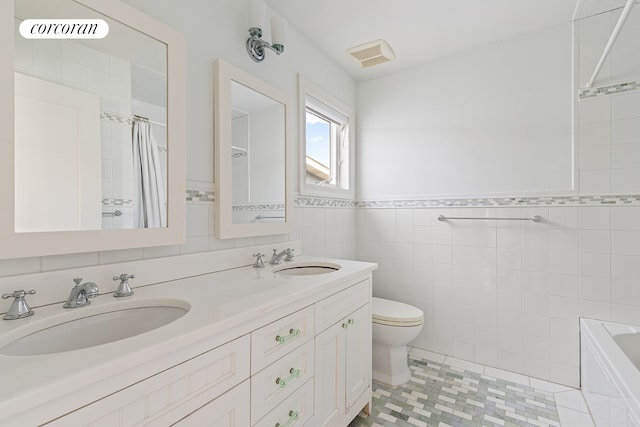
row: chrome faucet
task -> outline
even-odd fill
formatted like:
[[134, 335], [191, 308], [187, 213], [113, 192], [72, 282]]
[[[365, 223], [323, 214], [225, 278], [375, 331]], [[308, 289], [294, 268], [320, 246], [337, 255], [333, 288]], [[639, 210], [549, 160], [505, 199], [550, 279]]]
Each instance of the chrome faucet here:
[[17, 290], [10, 294], [3, 294], [1, 299], [5, 299], [13, 297], [14, 299], [11, 306], [7, 312], [3, 317], [4, 320], [12, 320], [24, 318], [31, 316], [34, 314], [33, 310], [29, 307], [24, 297], [28, 294], [34, 294], [37, 292], [35, 290], [31, 290], [27, 291], [23, 290]]
[[293, 260], [293, 253], [294, 249], [288, 248], [279, 253], [278, 254], [276, 249], [273, 250], [272, 258], [269, 262], [269, 264], [273, 265], [277, 265], [281, 263], [281, 258], [285, 257], [284, 261], [289, 261]]
[[114, 293], [113, 297], [125, 297], [133, 295], [134, 291], [130, 287], [128, 280], [136, 278], [134, 274], [129, 275], [129, 274], [124, 273], [119, 276], [114, 276], [112, 280], [116, 281], [120, 280], [120, 282], [117, 289]]
[[93, 282], [86, 282], [82, 285], [82, 278], [76, 278], [72, 280], [76, 283], [75, 284], [71, 291], [69, 298], [63, 306], [63, 308], [75, 308], [85, 306], [90, 304], [89, 298], [92, 298], [98, 296], [99, 292], [98, 286]]

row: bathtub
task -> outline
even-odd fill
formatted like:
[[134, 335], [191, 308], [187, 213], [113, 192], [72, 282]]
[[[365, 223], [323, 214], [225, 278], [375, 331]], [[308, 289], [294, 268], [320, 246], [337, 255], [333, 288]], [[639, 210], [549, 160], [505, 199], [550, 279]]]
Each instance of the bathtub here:
[[581, 388], [592, 416], [597, 427], [610, 427], [627, 426], [640, 427], [640, 327], [590, 319], [582, 318], [580, 322], [581, 340]]

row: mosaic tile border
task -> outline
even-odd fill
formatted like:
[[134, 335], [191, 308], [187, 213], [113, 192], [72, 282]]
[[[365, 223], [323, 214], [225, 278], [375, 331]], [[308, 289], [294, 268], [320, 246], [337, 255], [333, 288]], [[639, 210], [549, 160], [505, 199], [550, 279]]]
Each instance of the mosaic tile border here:
[[[327, 199], [316, 197], [297, 197], [293, 203], [297, 207], [342, 208], [372, 208], [376, 209], [427, 208], [480, 207], [494, 207], [527, 206], [531, 207], [540, 206], [636, 206], [640, 205], [640, 194], [607, 194], [603, 195], [571, 196], [542, 196], [520, 197], [490, 197], [454, 199], [425, 199], [403, 200], [378, 200], [360, 201], [332, 199]], [[187, 189], [187, 202], [196, 202], [213, 203], [215, 198], [212, 190]], [[251, 205], [252, 207], [233, 208], [237, 210], [284, 209], [284, 205]]]
[[249, 204], [247, 205], [236, 205], [232, 206], [232, 211], [236, 212], [249, 211], [282, 211], [286, 208], [284, 204]]
[[102, 201], [102, 205], [105, 206], [134, 206], [134, 202], [133, 199], [129, 199], [109, 198], [103, 198]]
[[131, 126], [134, 122], [133, 119], [124, 117], [113, 113], [105, 112], [101, 112], [100, 114], [100, 118], [119, 123]]
[[[417, 208], [458, 207], [534, 207], [541, 206], [545, 207], [562, 206], [640, 206], [640, 194], [631, 194], [629, 195], [588, 195], [554, 196], [502, 197], [483, 198], [431, 199], [366, 201], [358, 201], [298, 196], [294, 202], [295, 207], [355, 208]], [[197, 202], [214, 203], [214, 197], [213, 190], [193, 189], [187, 189], [187, 202]], [[284, 205], [251, 205], [251, 208], [245, 207], [233, 207], [236, 210], [284, 209]]]
[[353, 208], [358, 207], [358, 202], [351, 200], [325, 198], [302, 196], [298, 196], [295, 200], [295, 207], [330, 207], [349, 208]]
[[595, 88], [590, 88], [579, 90], [578, 94], [580, 100], [583, 100], [600, 96], [612, 95], [627, 92], [635, 91], [640, 89], [640, 82], [635, 81], [631, 81], [607, 86], [603, 86]]
[[192, 202], [213, 203], [214, 201], [214, 193], [212, 190], [196, 189], [186, 189], [186, 202]]
[[364, 201], [358, 202], [357, 207], [366, 208], [418, 208], [441, 207], [519, 207], [526, 206], [530, 207], [543, 206], [547, 207], [556, 206], [601, 206], [640, 205], [640, 195], [590, 195], [586, 196], [542, 196], [520, 197], [485, 198], [445, 199], [394, 200], [384, 201]]

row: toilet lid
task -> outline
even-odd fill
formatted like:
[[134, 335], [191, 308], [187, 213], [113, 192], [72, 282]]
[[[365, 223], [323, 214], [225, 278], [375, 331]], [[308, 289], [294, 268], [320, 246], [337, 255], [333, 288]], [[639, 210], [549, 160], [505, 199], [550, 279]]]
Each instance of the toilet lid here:
[[372, 297], [372, 315], [374, 323], [396, 326], [414, 326], [423, 324], [424, 318], [421, 310], [413, 306], [399, 302], [375, 297]]

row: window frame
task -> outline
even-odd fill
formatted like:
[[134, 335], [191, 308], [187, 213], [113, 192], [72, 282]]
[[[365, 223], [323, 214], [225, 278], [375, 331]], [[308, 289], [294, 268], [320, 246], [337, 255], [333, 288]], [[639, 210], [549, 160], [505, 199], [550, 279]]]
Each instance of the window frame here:
[[[355, 200], [355, 131], [356, 127], [354, 110], [331, 95], [317, 85], [300, 75], [299, 80], [299, 132], [300, 136], [299, 153], [299, 194], [303, 196], [309, 196], [335, 198], [340, 199]], [[307, 182], [306, 177], [306, 125], [307, 103], [309, 97], [327, 107], [346, 119], [348, 148], [339, 149], [343, 142], [341, 138], [337, 141], [335, 153], [331, 153], [330, 163], [335, 164], [338, 169], [341, 159], [346, 154], [348, 158], [347, 162], [348, 172], [346, 178], [338, 171], [336, 186], [325, 186], [313, 183]], [[334, 122], [332, 118], [315, 109], [311, 108], [316, 113], [320, 113], [321, 117], [327, 118]], [[340, 188], [345, 178], [348, 183], [348, 189]]]

